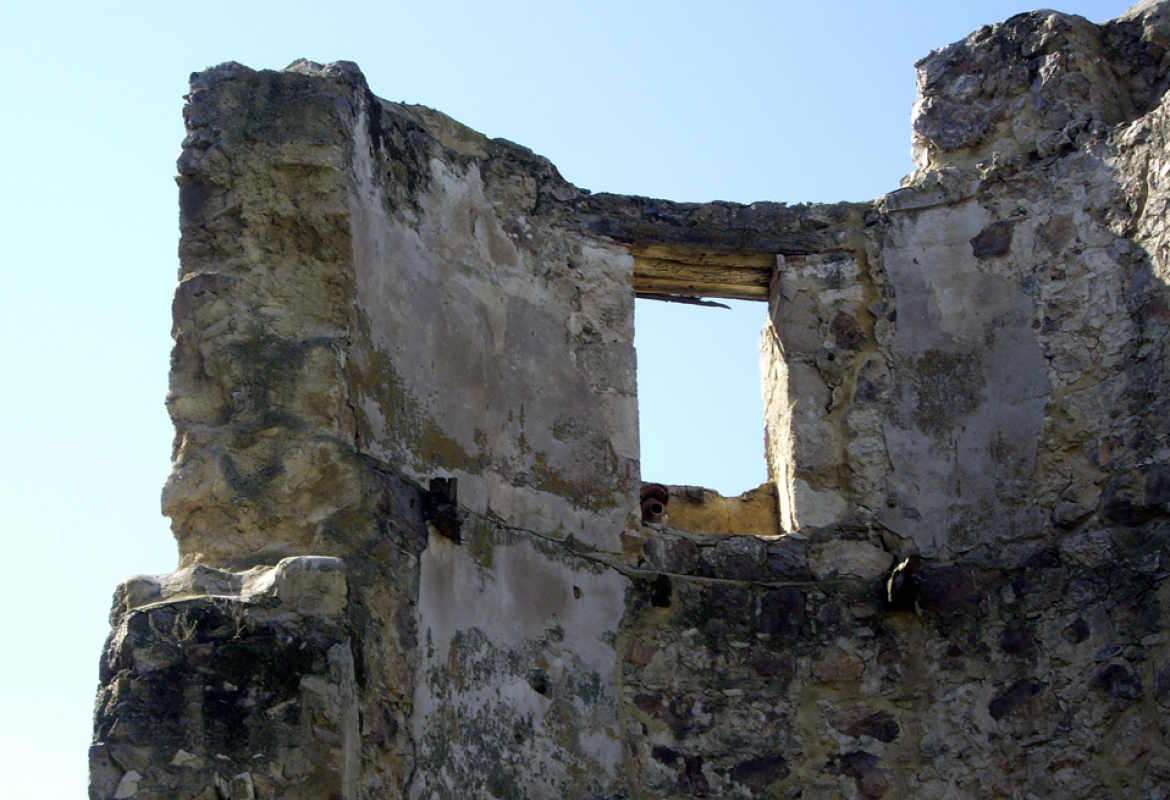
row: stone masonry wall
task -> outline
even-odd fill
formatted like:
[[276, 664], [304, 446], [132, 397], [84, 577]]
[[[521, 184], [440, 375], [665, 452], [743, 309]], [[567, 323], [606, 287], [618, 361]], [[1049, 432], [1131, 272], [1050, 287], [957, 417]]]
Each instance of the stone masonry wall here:
[[[834, 205], [685, 203], [584, 192], [565, 182], [547, 160], [505, 140], [490, 140], [433, 110], [378, 100], [354, 64], [298, 62], [278, 73], [225, 64], [192, 76], [179, 178], [182, 233], [169, 404], [175, 427], [174, 469], [162, 496], [180, 550], [177, 573], [128, 579], [116, 592], [96, 708], [90, 794], [93, 799], [823, 797], [1170, 798], [1170, 469], [1167, 340], [1170, 3], [1146, 2], [1105, 26], [1047, 10], [1020, 15], [923, 58], [913, 128], [917, 171], [883, 199]], [[676, 486], [664, 517], [641, 514], [635, 352], [633, 295], [748, 296], [770, 304], [761, 344], [770, 483], [737, 500]]]
[[780, 488], [792, 499], [791, 529], [839, 523], [873, 524], [898, 537], [891, 552], [920, 552], [932, 558], [1022, 559], [1095, 513], [1103, 524], [1139, 522], [1164, 504], [1155, 487], [1164, 482], [1165, 440], [1156, 441], [1165, 413], [1157, 401], [1164, 385], [1164, 281], [1151, 225], [1165, 224], [1144, 206], [1165, 156], [1145, 140], [1161, 118], [1167, 12], [1155, 3], [1102, 27], [1051, 11], [1020, 15], [930, 55], [918, 64], [920, 91], [913, 124], [918, 171], [898, 190], [831, 229], [833, 248], [822, 255], [787, 260], [772, 291], [771, 371], [788, 375], [768, 381], [770, 451], [785, 454], [773, 473], [795, 472]]

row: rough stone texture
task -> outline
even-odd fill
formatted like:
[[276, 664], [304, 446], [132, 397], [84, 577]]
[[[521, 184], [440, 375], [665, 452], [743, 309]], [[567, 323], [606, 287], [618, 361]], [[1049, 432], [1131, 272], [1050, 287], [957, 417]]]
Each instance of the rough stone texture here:
[[[182, 234], [169, 405], [176, 428], [174, 470], [162, 498], [180, 549], [178, 573], [127, 580], [116, 594], [91, 747], [91, 798], [216, 798], [983, 797], [1170, 798], [1170, 465], [1166, 348], [1168, 324], [1170, 3], [1144, 3], [1104, 26], [1047, 10], [1013, 17], [921, 60], [913, 129], [917, 172], [878, 202], [840, 205], [694, 204], [581, 192], [546, 160], [504, 140], [489, 140], [431, 109], [379, 101], [354, 65], [299, 62], [276, 74], [228, 63], [193, 76], [179, 180]], [[752, 297], [770, 304], [761, 346], [769, 484], [738, 499], [676, 486], [663, 522], [641, 522], [639, 466], [633, 296]], [[890, 603], [889, 570], [907, 557], [916, 567]]]
[[131, 578], [119, 586], [111, 619], [113, 629], [103, 657], [95, 723], [96, 743], [90, 749], [91, 796], [123, 798], [223, 798], [246, 800], [256, 797], [311, 798], [354, 796], [361, 738], [353, 650], [346, 622], [346, 581], [344, 561], [333, 557], [290, 557], [273, 566], [232, 573], [197, 564], [168, 576]]

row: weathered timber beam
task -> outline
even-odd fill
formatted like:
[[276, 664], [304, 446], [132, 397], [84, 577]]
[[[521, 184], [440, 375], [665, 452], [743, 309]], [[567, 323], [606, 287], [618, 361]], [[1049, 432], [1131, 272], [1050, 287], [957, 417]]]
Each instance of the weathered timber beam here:
[[637, 293], [766, 301], [777, 256], [801, 256], [815, 253], [826, 247], [826, 235], [803, 228], [800, 214], [782, 203], [735, 204], [731, 203], [676, 203], [635, 196], [600, 194], [587, 197], [578, 203], [576, 221], [583, 231], [629, 245], [634, 256], [634, 288]]
[[770, 283], [773, 267], [745, 267], [739, 266], [705, 265], [699, 263], [664, 259], [644, 258], [635, 254], [635, 279], [678, 281], [700, 284], [717, 283], [749, 289], [757, 288], [766, 291]]
[[722, 252], [700, 249], [654, 245], [632, 247], [634, 258], [634, 287], [636, 292], [651, 294], [685, 295], [766, 301], [775, 263], [776, 255], [768, 253]]
[[680, 295], [713, 298], [741, 300], [768, 301], [768, 289], [746, 286], [713, 282], [675, 281], [660, 279], [643, 279], [635, 274], [634, 287], [635, 294]]

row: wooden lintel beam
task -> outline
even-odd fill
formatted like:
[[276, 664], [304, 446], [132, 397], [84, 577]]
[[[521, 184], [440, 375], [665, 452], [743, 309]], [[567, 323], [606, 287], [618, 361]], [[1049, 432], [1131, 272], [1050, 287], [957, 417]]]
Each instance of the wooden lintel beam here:
[[634, 248], [634, 287], [636, 292], [650, 294], [680, 295], [732, 299], [767, 300], [776, 260], [775, 254], [684, 249], [658, 245]]
[[712, 282], [683, 281], [640, 277], [635, 276], [633, 289], [636, 293], [682, 295], [710, 298], [768, 301], [768, 287], [753, 286], [738, 284], [727, 284]]
[[659, 259], [635, 258], [634, 272], [636, 278], [679, 280], [691, 281], [699, 283], [715, 283], [733, 285], [769, 287], [774, 268], [712, 266]]

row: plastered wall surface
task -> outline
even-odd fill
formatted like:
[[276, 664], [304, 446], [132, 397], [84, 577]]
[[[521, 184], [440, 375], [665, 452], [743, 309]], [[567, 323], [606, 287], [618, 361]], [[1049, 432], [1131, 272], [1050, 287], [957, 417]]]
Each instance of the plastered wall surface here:
[[[227, 64], [193, 75], [179, 179], [182, 232], [169, 405], [176, 428], [173, 471], [162, 496], [180, 549], [177, 573], [129, 579], [116, 592], [90, 751], [92, 798], [229, 798], [1126, 797], [1170, 797], [1169, 454], [1167, 156], [1170, 4], [1146, 2], [1104, 26], [1046, 10], [1018, 16], [923, 58], [913, 124], [916, 172], [879, 200], [835, 205], [691, 204], [584, 192], [565, 182], [547, 160], [505, 140], [490, 140], [433, 110], [378, 100], [355, 65], [298, 62], [278, 73]], [[770, 309], [760, 343], [769, 483], [737, 499], [696, 487], [671, 487], [665, 516], [642, 514], [636, 390], [634, 295], [756, 298]]]

